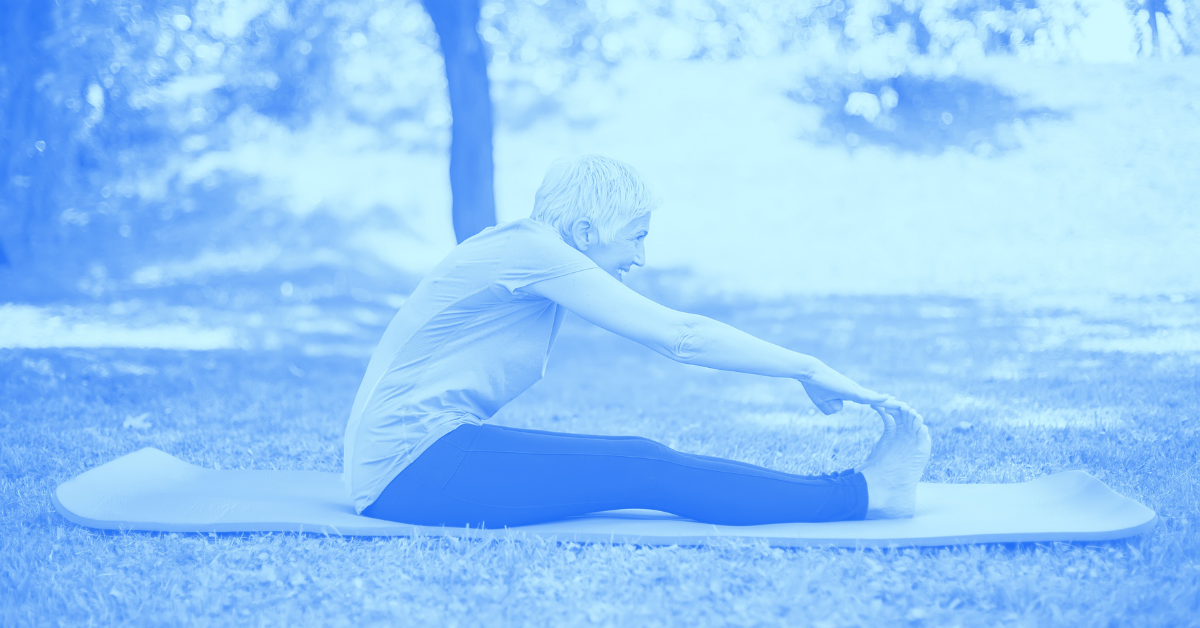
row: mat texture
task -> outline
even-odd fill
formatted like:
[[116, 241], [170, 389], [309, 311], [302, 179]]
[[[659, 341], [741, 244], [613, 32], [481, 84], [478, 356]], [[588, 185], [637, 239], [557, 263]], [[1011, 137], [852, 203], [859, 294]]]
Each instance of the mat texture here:
[[551, 523], [500, 530], [414, 526], [357, 516], [344, 492], [340, 474], [303, 471], [211, 470], [195, 466], [154, 448], [145, 448], [83, 473], [57, 487], [51, 499], [62, 516], [82, 526], [112, 530], [194, 532], [240, 532], [279, 531], [351, 536], [453, 536], [471, 538], [538, 536], [565, 542], [635, 543], [653, 545], [700, 545], [724, 538], [765, 539], [771, 546], [928, 546], [999, 542], [1091, 541], [1118, 539], [1142, 533], [1154, 527], [1157, 514], [1137, 502], [1116, 494], [1101, 482], [1083, 471], [1067, 471], [1019, 484], [919, 484], [917, 512], [912, 519], [749, 526], [721, 526], [699, 523], [656, 511], [636, 510], [613, 511]]

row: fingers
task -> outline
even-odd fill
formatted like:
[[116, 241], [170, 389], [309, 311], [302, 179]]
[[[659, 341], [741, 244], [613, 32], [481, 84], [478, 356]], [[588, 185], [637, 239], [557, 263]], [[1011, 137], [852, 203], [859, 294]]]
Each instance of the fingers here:
[[[865, 391], [871, 394], [884, 399], [881, 401], [868, 403], [882, 416], [886, 416], [885, 421], [891, 421], [896, 424], [906, 426], [913, 431], [917, 431], [924, 425], [923, 418], [909, 405], [890, 395], [884, 395], [870, 391]], [[867, 403], [865, 400], [859, 403]]]
[[874, 405], [886, 402], [889, 396], [869, 390], [841, 374], [827, 367], [823, 367], [809, 379], [801, 381], [810, 397], [815, 401], [835, 399], [852, 401], [866, 405]]
[[877, 392], [866, 388], [848, 379], [846, 379], [850, 389], [850, 396], [844, 398], [866, 405], [879, 405], [886, 404], [892, 399], [891, 395]]
[[877, 405], [885, 403], [892, 397], [886, 394], [875, 392], [868, 389], [862, 388], [858, 396], [859, 398], [853, 400], [866, 405]]
[[921, 429], [924, 424], [921, 415], [914, 410], [907, 404], [896, 400], [894, 404], [888, 404], [877, 406], [872, 406], [878, 413], [890, 415], [896, 424], [908, 430], [917, 431]]
[[826, 382], [830, 387], [810, 381], [801, 382], [809, 397], [820, 411], [826, 415], [834, 414], [843, 409], [843, 400], [852, 401], [870, 406], [882, 415], [889, 415], [885, 419], [894, 425], [897, 421], [913, 430], [918, 430], [923, 424], [923, 418], [907, 404], [892, 396], [867, 389], [834, 372], [845, 386], [832, 385], [838, 382]]
[[882, 402], [872, 405], [876, 405], [896, 411], [900, 409], [903, 403], [891, 395], [885, 395], [886, 399]]

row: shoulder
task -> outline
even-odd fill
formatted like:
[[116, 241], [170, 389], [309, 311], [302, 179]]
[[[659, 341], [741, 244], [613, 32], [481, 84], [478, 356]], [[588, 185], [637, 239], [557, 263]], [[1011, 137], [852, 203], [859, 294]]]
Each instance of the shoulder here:
[[529, 218], [524, 218], [489, 227], [461, 243], [458, 248], [464, 253], [474, 252], [489, 257], [527, 263], [540, 259], [546, 259], [561, 263], [566, 260], [577, 261], [588, 258], [573, 247], [566, 243], [557, 231], [552, 227]]
[[552, 227], [528, 217], [500, 224], [491, 228], [495, 230], [497, 234], [510, 240], [539, 244], [544, 246], [573, 248], [564, 241], [559, 233]]
[[590, 258], [566, 243], [554, 228], [531, 219], [526, 218], [490, 227], [459, 245], [464, 250], [458, 260], [460, 264], [470, 260], [470, 264], [488, 275], [489, 282], [514, 295], [530, 283], [596, 267]]

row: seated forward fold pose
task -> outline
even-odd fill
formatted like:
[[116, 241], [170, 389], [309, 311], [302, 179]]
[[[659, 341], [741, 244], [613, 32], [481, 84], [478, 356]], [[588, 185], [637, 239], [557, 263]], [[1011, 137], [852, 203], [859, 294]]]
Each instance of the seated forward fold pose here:
[[[829, 521], [913, 516], [917, 483], [930, 454], [930, 436], [919, 415], [902, 402], [859, 385], [812, 357], [787, 350], [705, 317], [673, 310], [647, 299], [623, 284], [624, 273], [645, 263], [644, 246], [654, 202], [645, 183], [630, 166], [603, 156], [555, 162], [537, 191], [532, 217], [488, 228], [458, 245], [425, 277], [391, 322], [373, 355], [354, 403], [345, 437], [344, 475], [358, 512], [371, 517], [421, 525], [495, 527], [526, 525], [611, 509], [653, 509], [707, 523], [733, 525]], [[884, 421], [884, 434], [859, 468], [821, 476], [794, 475], [731, 460], [683, 453], [642, 437], [584, 435], [509, 428], [486, 423], [494, 413], [540, 379], [566, 309], [600, 327], [630, 339], [676, 361], [718, 369], [798, 380], [823, 413], [834, 413], [847, 401], [871, 405]]]

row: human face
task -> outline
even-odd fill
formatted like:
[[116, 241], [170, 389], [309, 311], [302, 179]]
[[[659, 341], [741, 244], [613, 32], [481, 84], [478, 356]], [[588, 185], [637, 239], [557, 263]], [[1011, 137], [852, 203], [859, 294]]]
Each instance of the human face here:
[[594, 236], [594, 228], [588, 229], [583, 238], [577, 238], [577, 247], [601, 268], [622, 282], [625, 274], [634, 266], [643, 266], [645, 262], [644, 241], [649, 229], [650, 217], [648, 213], [632, 220], [617, 232], [610, 242], [602, 244], [598, 242], [598, 237]]

